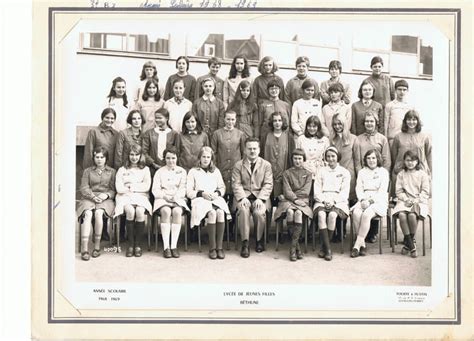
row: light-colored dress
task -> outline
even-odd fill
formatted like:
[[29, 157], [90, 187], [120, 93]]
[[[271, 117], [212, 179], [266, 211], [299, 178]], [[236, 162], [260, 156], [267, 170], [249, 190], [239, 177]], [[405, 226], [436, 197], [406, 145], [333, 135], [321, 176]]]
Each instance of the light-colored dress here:
[[324, 207], [323, 202], [333, 202], [335, 208], [339, 209], [347, 215], [349, 214], [348, 200], [350, 188], [350, 174], [348, 170], [338, 164], [333, 169], [328, 166], [322, 168], [315, 180], [314, 185], [314, 192], [315, 204], [313, 208], [315, 210], [319, 207]]
[[[191, 227], [199, 225], [202, 219], [206, 217], [208, 212], [213, 209], [213, 206], [221, 209], [231, 218], [229, 209], [226, 202], [222, 196], [225, 194], [225, 185], [220, 172], [218, 168], [215, 168], [213, 172], [209, 172], [201, 168], [195, 167], [190, 170], [187, 176], [186, 189], [187, 196], [191, 201]], [[218, 197], [211, 201], [205, 199], [197, 194], [201, 191], [206, 192], [217, 193]]]
[[116, 119], [113, 125], [114, 129], [119, 132], [129, 127], [129, 124], [126, 122], [128, 114], [130, 110], [130, 101], [125, 107], [123, 104], [123, 98], [110, 98], [110, 101], [108, 98], [105, 107], [108, 108], [113, 108], [116, 113]]
[[321, 121], [321, 105], [320, 101], [314, 98], [307, 100], [300, 98], [293, 103], [291, 115], [291, 126], [292, 130], [296, 137], [304, 134], [307, 119], [311, 116], [316, 115]]
[[[149, 168], [146, 166], [141, 169], [137, 167], [128, 168], [120, 167], [116, 175], [116, 189], [117, 193], [116, 198], [116, 205], [114, 215], [115, 217], [124, 213], [124, 207], [127, 205], [137, 205], [145, 208], [147, 212], [151, 215], [152, 209], [149, 197], [149, 192], [151, 185], [151, 177]], [[130, 188], [127, 187], [129, 183]]]
[[[153, 183], [152, 192], [155, 198], [153, 207], [153, 211], [159, 210], [160, 208], [165, 206], [172, 207], [180, 206], [186, 210], [189, 210], [185, 200], [186, 192], [186, 179], [187, 173], [182, 167], [176, 166], [170, 169], [167, 165], [157, 170], [153, 179]], [[165, 201], [165, 195], [174, 197], [174, 202]]]
[[169, 114], [169, 119], [168, 123], [173, 130], [179, 133], [182, 131], [183, 119], [186, 113], [191, 111], [192, 107], [192, 102], [185, 98], [179, 101], [174, 97], [165, 102], [164, 108], [168, 110]]
[[342, 100], [336, 103], [331, 102], [326, 105], [322, 108], [321, 123], [327, 130], [330, 137], [333, 133], [332, 120], [333, 115], [339, 114], [344, 120], [344, 129], [351, 130], [352, 120], [352, 114], [351, 107], [345, 104]]
[[325, 166], [324, 155], [325, 150], [330, 146], [329, 140], [325, 135], [321, 138], [309, 138], [304, 135], [300, 135], [297, 140], [296, 147], [305, 150], [306, 160], [303, 166], [313, 174], [313, 179], [315, 179], [319, 169]]
[[419, 208], [419, 215], [426, 218], [429, 213], [430, 180], [428, 175], [422, 170], [413, 170], [409, 171], [403, 170], [397, 174], [396, 189], [396, 194], [398, 201], [391, 214], [396, 214], [403, 211], [408, 212], [414, 212], [414, 206], [409, 207], [405, 203], [406, 200], [411, 199], [417, 203]]
[[376, 214], [380, 216], [384, 216], [387, 214], [388, 204], [388, 196], [389, 174], [385, 168], [381, 167], [376, 167], [374, 170], [367, 167], [363, 167], [359, 172], [357, 177], [356, 190], [358, 201], [351, 209], [361, 208], [360, 200], [369, 200], [371, 199], [375, 202], [369, 206], [373, 209]]

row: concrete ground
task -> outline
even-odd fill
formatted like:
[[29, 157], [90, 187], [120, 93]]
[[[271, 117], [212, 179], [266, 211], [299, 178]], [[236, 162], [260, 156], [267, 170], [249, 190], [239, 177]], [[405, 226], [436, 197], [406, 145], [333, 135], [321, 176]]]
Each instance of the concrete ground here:
[[[160, 282], [189, 283], [249, 283], [292, 284], [297, 279], [298, 283], [311, 284], [334, 284], [350, 283], [355, 285], [431, 286], [431, 249], [429, 249], [429, 233], [426, 237], [426, 256], [422, 256], [422, 240], [421, 229], [418, 229], [417, 240], [419, 257], [415, 258], [400, 253], [401, 245], [397, 245], [395, 253], [392, 252], [384, 229], [382, 246], [383, 254], [379, 255], [378, 244], [368, 244], [368, 256], [350, 259], [348, 238], [345, 239], [344, 255], [340, 253], [340, 244], [332, 244], [333, 260], [330, 262], [317, 258], [318, 244], [314, 253], [310, 241], [304, 259], [291, 263], [288, 258], [289, 241], [280, 245], [279, 251], [275, 251], [275, 242], [273, 233], [265, 252], [257, 254], [252, 244], [250, 257], [246, 259], [240, 257], [240, 246], [236, 251], [232, 241], [230, 250], [225, 250], [227, 257], [223, 260], [212, 260], [208, 258], [207, 244], [203, 244], [202, 253], [198, 252], [197, 242], [190, 245], [188, 251], [184, 251], [184, 237], [180, 237], [179, 249], [182, 256], [178, 259], [165, 259], [162, 255], [162, 244], [159, 240], [159, 252], [151, 251], [146, 250], [146, 239], [142, 241], [143, 254], [141, 258], [125, 258], [126, 242], [121, 245], [121, 253], [105, 252], [103, 247], [108, 248], [108, 242], [103, 242], [101, 256], [86, 262], [81, 260], [79, 252], [76, 256], [76, 277], [77, 281], [120, 282]], [[398, 237], [402, 238], [400, 231]]]

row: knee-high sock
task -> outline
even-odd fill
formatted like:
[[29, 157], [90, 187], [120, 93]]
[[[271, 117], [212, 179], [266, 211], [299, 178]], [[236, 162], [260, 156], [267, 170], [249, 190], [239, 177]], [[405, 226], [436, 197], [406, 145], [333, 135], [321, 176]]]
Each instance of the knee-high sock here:
[[126, 227], [129, 243], [130, 247], [135, 247], [135, 222], [132, 220], [126, 220]]
[[160, 224], [161, 230], [163, 243], [164, 249], [165, 250], [170, 248], [170, 238], [171, 224], [169, 223], [162, 223]]
[[143, 234], [144, 227], [145, 223], [144, 221], [140, 222], [135, 222], [135, 236], [134, 238], [136, 247], [139, 246], [140, 242], [140, 238]]
[[214, 223], [208, 223], [207, 226], [209, 241], [209, 250], [217, 249], [216, 248], [216, 224]]
[[223, 222], [217, 222], [216, 227], [216, 237], [217, 249], [223, 249], [223, 240], [225, 228], [225, 223]]
[[291, 246], [297, 248], [298, 248], [298, 241], [302, 232], [302, 224], [300, 223], [295, 223], [294, 226], [292, 236]]
[[173, 224], [175, 223], [171, 224], [171, 249], [176, 249], [181, 227], [181, 224]]
[[94, 234], [94, 249], [96, 250], [100, 250], [100, 243], [102, 235], [103, 234]]

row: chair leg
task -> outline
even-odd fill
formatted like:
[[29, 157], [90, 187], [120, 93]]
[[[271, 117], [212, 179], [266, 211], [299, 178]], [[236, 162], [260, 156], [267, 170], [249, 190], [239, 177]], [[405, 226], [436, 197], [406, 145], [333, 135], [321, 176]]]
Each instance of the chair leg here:
[[305, 254], [309, 253], [308, 252], [308, 224], [307, 217], [303, 216], [303, 221], [302, 219], [304, 232], [305, 248]]
[[183, 216], [182, 216], [185, 221], [184, 227], [185, 231], [184, 235], [185, 239], [185, 252], [188, 251], [188, 238], [189, 220], [187, 218], [187, 214], [183, 214]]
[[431, 216], [428, 216], [428, 217], [430, 221], [429, 221], [430, 237], [430, 249], [432, 249], [432, 220]]
[[395, 251], [395, 250], [396, 236], [395, 238], [396, 233], [395, 231], [397, 226], [396, 225], [396, 217], [392, 215], [391, 220], [391, 243], [392, 253], [396, 252]]
[[229, 220], [227, 219], [227, 215], [226, 213], [224, 217], [225, 221], [226, 238], [227, 240], [227, 250], [230, 250], [230, 244], [229, 227]]
[[424, 221], [423, 219], [422, 226], [422, 240], [423, 256], [427, 255], [426, 254], [425, 247], [425, 224], [426, 218]]
[[151, 221], [147, 218], [146, 224], [147, 228], [148, 246], [148, 251], [151, 251], [151, 240], [152, 224], [152, 218]]
[[353, 220], [351, 216], [350, 232], [350, 239], [349, 252], [353, 251], [352, 250], [352, 247], [354, 243], [353, 236]]
[[379, 254], [382, 254], [382, 235], [381, 230], [382, 228], [381, 219], [379, 219], [377, 220], [379, 235], [380, 233], [379, 240]]
[[344, 230], [346, 227], [347, 219], [345, 219], [340, 221], [341, 225], [341, 254], [344, 254]]
[[238, 232], [239, 228], [238, 223], [238, 213], [236, 210], [235, 214], [234, 231], [234, 240], [235, 250], [238, 250]]
[[115, 224], [115, 234], [117, 245], [117, 252], [120, 252], [120, 224], [121, 218], [120, 216], [116, 218], [115, 221], [114, 226]]
[[315, 227], [315, 222], [314, 217], [311, 221], [310, 226], [311, 224], [312, 234], [312, 248], [314, 252], [316, 250], [315, 239], [315, 232], [316, 234]]
[[[113, 231], [113, 222], [112, 218], [108, 217], [110, 218], [107, 218], [107, 229], [110, 229], [108, 230]], [[113, 245], [113, 238], [111, 233], [109, 233], [109, 246], [112, 247]]]
[[269, 213], [267, 210], [266, 217], [266, 223], [264, 229], [264, 246], [266, 249], [267, 242], [267, 238], [268, 230], [271, 224], [272, 213], [273, 207], [272, 207]]
[[199, 252], [203, 251], [201, 249], [201, 228], [202, 222], [197, 226], [198, 230], [198, 248]]
[[276, 240], [275, 251], [278, 251], [279, 247], [279, 231], [280, 223], [282, 223], [282, 221], [277, 221], [276, 223], [275, 221], [276, 231]]
[[158, 216], [156, 215], [154, 215], [153, 223], [153, 227], [155, 239], [155, 252], [158, 252], [158, 225], [159, 227], [158, 220]]

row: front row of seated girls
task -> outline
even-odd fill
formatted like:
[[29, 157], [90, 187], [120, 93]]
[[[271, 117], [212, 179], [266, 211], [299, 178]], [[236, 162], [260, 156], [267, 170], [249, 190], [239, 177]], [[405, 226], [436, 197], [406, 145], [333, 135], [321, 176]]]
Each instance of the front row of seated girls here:
[[[115, 217], [125, 214], [129, 246], [126, 252], [127, 257], [141, 257], [140, 237], [143, 232], [146, 213], [159, 212], [164, 249], [163, 254], [165, 258], [180, 257], [177, 247], [183, 211], [188, 211], [186, 196], [191, 200], [191, 227], [198, 226], [204, 218], [209, 236], [209, 258], [222, 260], [225, 256], [222, 245], [225, 219], [230, 217], [229, 207], [223, 197], [225, 193], [225, 184], [219, 169], [215, 167], [213, 150], [206, 146], [200, 149], [197, 166], [187, 173], [184, 168], [177, 166], [178, 152], [172, 145], [163, 151], [165, 165], [157, 170], [154, 176], [152, 192], [155, 199], [153, 210], [149, 200], [151, 181], [150, 169], [145, 165], [144, 153], [139, 145], [132, 145], [125, 163], [115, 174], [115, 170], [106, 165], [108, 153], [104, 147], [97, 147], [93, 153], [94, 166], [87, 168], [84, 172], [81, 184], [82, 199], [77, 210], [81, 225], [81, 256], [83, 260], [90, 260], [88, 246], [93, 216], [95, 221], [93, 258], [100, 256], [100, 241], [103, 217]], [[321, 249], [317, 256], [331, 261], [330, 239], [338, 219], [347, 219], [349, 212], [348, 201], [351, 177], [349, 171], [339, 165], [341, 154], [335, 147], [328, 147], [323, 154], [327, 164], [317, 172], [314, 183], [314, 207], [310, 206], [310, 194], [313, 174], [303, 166], [307, 155], [302, 149], [296, 149], [291, 153], [293, 166], [282, 174], [283, 190], [275, 216], [275, 220], [286, 218], [289, 231], [291, 235], [290, 260], [295, 261], [303, 257], [298, 241], [301, 234], [303, 216], [316, 219], [320, 230]], [[245, 144], [244, 158], [236, 163], [232, 172], [232, 188], [235, 199], [242, 242], [241, 257], [249, 258], [249, 242], [250, 218], [254, 219], [256, 234], [256, 252], [264, 251], [263, 235], [266, 212], [269, 208], [270, 198], [274, 183], [271, 164], [260, 157], [259, 138], [248, 138]], [[385, 215], [388, 207], [388, 193], [389, 173], [382, 166], [382, 159], [378, 150], [370, 149], [364, 156], [364, 166], [357, 177], [356, 192], [358, 201], [352, 208], [352, 221], [357, 237], [351, 252], [351, 257], [367, 255], [365, 240], [372, 218]], [[417, 257], [415, 237], [418, 220], [427, 216], [430, 182], [428, 176], [420, 166], [419, 158], [413, 151], [407, 151], [404, 156], [405, 168], [398, 174], [396, 190], [398, 201], [393, 213], [398, 215], [405, 238], [402, 253]]]

